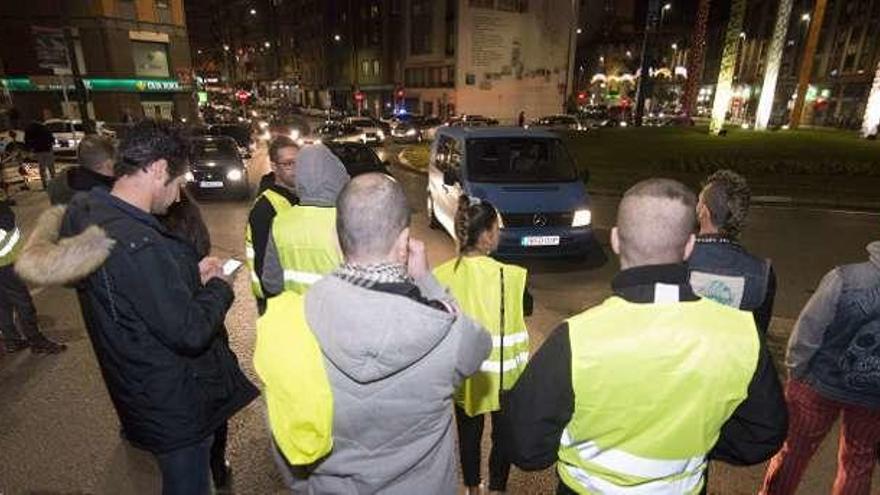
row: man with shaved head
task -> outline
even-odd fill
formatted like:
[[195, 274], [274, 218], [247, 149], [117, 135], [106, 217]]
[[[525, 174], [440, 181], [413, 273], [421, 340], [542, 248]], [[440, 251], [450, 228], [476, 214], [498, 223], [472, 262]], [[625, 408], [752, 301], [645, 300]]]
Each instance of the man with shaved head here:
[[[410, 213], [403, 190], [395, 179], [381, 173], [357, 176], [344, 187], [337, 200], [337, 231], [344, 261], [339, 268], [310, 287], [303, 297], [289, 292], [268, 300], [267, 312], [260, 323], [254, 361], [265, 387], [277, 461], [292, 490], [297, 493], [361, 494], [366, 493], [413, 494], [456, 494], [458, 481], [454, 453], [453, 392], [464, 378], [478, 371], [491, 350], [491, 337], [485, 330], [457, 310], [428, 267], [424, 244], [410, 237]], [[268, 341], [278, 329], [283, 335], [296, 320], [305, 321], [319, 348], [332, 401], [303, 396], [301, 381], [323, 380], [323, 375], [274, 373], [290, 363], [290, 355]], [[297, 429], [301, 418], [290, 417], [301, 397], [310, 409], [332, 410], [332, 448], [324, 442], [325, 458], [303, 467], [303, 441], [315, 437], [315, 429]], [[303, 308], [297, 317], [284, 318], [283, 313], [291, 303]], [[278, 328], [260, 324], [267, 321], [276, 321]]]
[[571, 318], [555, 330], [532, 359], [504, 404], [513, 463], [525, 470], [544, 469], [556, 462], [560, 483], [557, 493], [654, 493], [697, 494], [705, 487], [704, 473], [711, 458], [741, 465], [763, 462], [778, 450], [787, 430], [787, 415], [778, 377], [751, 314], [696, 296], [690, 287], [685, 262], [693, 250], [696, 202], [693, 193], [680, 183], [662, 178], [640, 182], [627, 191], [619, 206], [616, 226], [611, 231], [611, 248], [619, 256], [621, 271], [612, 281], [613, 295], [600, 305]]

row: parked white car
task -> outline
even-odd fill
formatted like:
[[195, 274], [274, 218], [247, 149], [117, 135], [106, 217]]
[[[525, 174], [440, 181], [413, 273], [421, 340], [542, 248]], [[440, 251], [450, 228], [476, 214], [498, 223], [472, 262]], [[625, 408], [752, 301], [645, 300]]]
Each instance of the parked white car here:
[[346, 121], [346, 123], [362, 130], [364, 135], [362, 140], [364, 144], [379, 144], [384, 143], [386, 137], [385, 133], [373, 119], [366, 117], [349, 117]]
[[[65, 119], [49, 119], [43, 123], [53, 135], [55, 142], [53, 146], [53, 150], [56, 155], [76, 155], [76, 150], [80, 142], [85, 135], [84, 128], [81, 120]], [[107, 128], [104, 122], [100, 121], [95, 122], [97, 134], [112, 138], [116, 137], [115, 132]]]

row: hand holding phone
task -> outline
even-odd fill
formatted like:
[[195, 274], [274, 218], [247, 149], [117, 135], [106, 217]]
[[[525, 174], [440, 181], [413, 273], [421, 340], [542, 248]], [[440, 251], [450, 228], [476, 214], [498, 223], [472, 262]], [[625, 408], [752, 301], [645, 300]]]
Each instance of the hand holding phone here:
[[233, 258], [229, 258], [222, 266], [222, 270], [225, 277], [231, 277], [243, 264], [242, 262]]

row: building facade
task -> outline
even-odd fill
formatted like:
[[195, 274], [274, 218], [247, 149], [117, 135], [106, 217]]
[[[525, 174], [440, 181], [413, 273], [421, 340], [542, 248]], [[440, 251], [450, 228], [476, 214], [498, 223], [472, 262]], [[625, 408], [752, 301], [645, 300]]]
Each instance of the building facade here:
[[85, 108], [90, 118], [112, 122], [122, 121], [127, 117], [191, 118], [196, 114], [190, 53], [182, 0], [33, 0], [26, 2], [0, 2], [0, 27], [6, 39], [20, 42], [0, 44], [1, 82], [6, 97], [24, 119], [40, 119], [48, 111], [55, 117], [81, 118], [80, 108]]
[[409, 111], [443, 117], [453, 114], [477, 114], [490, 115], [506, 123], [514, 123], [521, 111], [529, 118], [562, 112], [568, 95], [574, 90], [570, 70], [574, 56], [575, 32], [579, 2], [554, 0], [409, 0], [404, 3], [403, 16], [404, 47], [403, 68], [406, 107]]

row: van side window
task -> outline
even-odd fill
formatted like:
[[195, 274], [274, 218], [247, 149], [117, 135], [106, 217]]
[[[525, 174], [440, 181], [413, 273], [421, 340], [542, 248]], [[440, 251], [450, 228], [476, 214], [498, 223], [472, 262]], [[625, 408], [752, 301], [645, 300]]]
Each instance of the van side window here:
[[435, 165], [438, 170], [442, 172], [446, 171], [448, 167], [448, 157], [449, 155], [448, 150], [451, 139], [445, 136], [441, 136], [439, 139], [436, 151], [435, 161]]
[[447, 158], [447, 164], [450, 169], [456, 172], [460, 172], [461, 159], [461, 148], [457, 140], [451, 138], [448, 143], [448, 150], [446, 154]]

